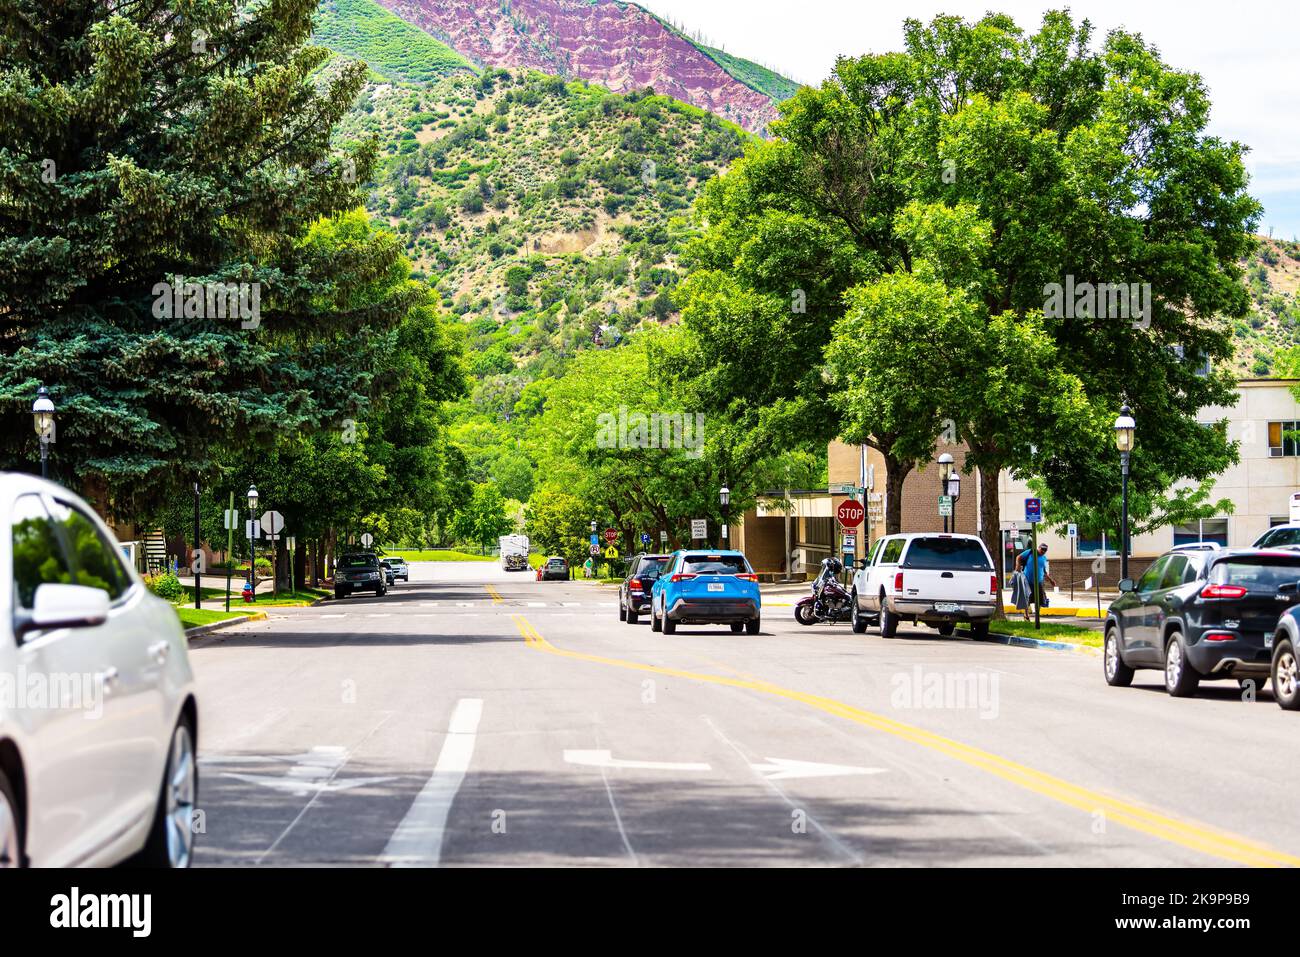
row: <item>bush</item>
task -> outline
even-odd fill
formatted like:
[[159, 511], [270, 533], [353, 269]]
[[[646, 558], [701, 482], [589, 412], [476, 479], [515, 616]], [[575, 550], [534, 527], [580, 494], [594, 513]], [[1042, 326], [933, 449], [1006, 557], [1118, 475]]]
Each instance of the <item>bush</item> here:
[[171, 571], [151, 576], [145, 578], [146, 587], [155, 594], [168, 601], [178, 601], [184, 597], [185, 591], [176, 576]]

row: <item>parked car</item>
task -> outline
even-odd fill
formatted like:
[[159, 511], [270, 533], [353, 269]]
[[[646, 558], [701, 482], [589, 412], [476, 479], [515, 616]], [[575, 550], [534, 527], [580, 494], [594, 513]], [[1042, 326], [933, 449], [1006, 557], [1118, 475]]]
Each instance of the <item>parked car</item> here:
[[342, 554], [335, 565], [335, 599], [340, 599], [358, 591], [373, 591], [378, 597], [387, 593], [387, 575], [376, 554], [368, 552]]
[[395, 582], [395, 576], [390, 562], [386, 559], [380, 559], [380, 566], [384, 573], [386, 586], [393, 586]]
[[569, 580], [569, 564], [565, 558], [551, 555], [539, 569], [539, 579], [543, 581], [550, 580]]
[[[1274, 637], [1270, 670], [1273, 695], [1279, 706], [1287, 710], [1300, 710], [1300, 639], [1300, 603], [1288, 608], [1280, 617]], [[1296, 596], [1293, 589], [1283, 586], [1283, 591], [1291, 594], [1292, 600], [1300, 601], [1300, 596]]]
[[960, 534], [912, 533], [887, 536], [878, 540], [853, 577], [850, 609], [853, 632], [863, 634], [870, 623], [878, 623], [881, 637], [894, 638], [900, 621], [907, 620], [935, 627], [942, 636], [952, 635], [957, 623], [967, 623], [974, 638], [987, 638], [989, 623], [1002, 599], [999, 583], [986, 547], [977, 536]]
[[1137, 669], [1164, 669], [1166, 691], [1175, 696], [1193, 696], [1202, 680], [1260, 680], [1271, 672], [1281, 611], [1297, 601], [1296, 586], [1300, 581], [1300, 553], [1289, 550], [1241, 548], [1199, 552], [1169, 552], [1154, 561], [1138, 579], [1120, 581], [1121, 596], [1111, 605], [1106, 618], [1103, 662], [1106, 681], [1113, 686], [1129, 686]]
[[1221, 546], [1213, 542], [1193, 542], [1173, 546], [1170, 551], [1174, 553], [1185, 552], [1202, 552], [1218, 550]]
[[401, 580], [405, 582], [409, 582], [409, 567], [403, 558], [395, 556], [390, 556], [385, 559], [391, 569], [394, 580]]
[[[27, 476], [0, 473], [0, 573], [6, 581], [0, 592], [0, 674], [28, 676], [0, 701], [0, 866], [108, 866], [127, 861], [170, 867], [189, 867], [194, 845], [193, 817], [197, 799], [197, 702], [184, 631], [173, 607], [147, 590], [110, 531], [81, 498], [55, 484]], [[45, 685], [37, 699], [33, 681]]]
[[761, 619], [761, 599], [757, 576], [742, 552], [727, 550], [709, 551], [697, 550], [679, 550], [669, 557], [652, 587], [651, 630], [674, 634], [678, 624], [728, 624], [734, 634], [743, 630], [752, 635], [759, 634]]
[[642, 554], [637, 555], [631, 560], [626, 577], [620, 586], [619, 597], [619, 619], [630, 624], [636, 624], [640, 614], [649, 610], [653, 585], [670, 556], [663, 554]]
[[1287, 546], [1300, 545], [1300, 524], [1287, 523], [1273, 527], [1260, 535], [1254, 542], [1252, 547], [1259, 548], [1277, 548]]

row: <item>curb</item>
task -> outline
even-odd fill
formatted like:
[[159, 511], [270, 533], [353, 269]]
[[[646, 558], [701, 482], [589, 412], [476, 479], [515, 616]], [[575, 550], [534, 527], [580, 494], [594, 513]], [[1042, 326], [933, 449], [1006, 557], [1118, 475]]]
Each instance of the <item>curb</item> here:
[[243, 615], [233, 618], [194, 627], [185, 631], [186, 639], [194, 639], [225, 628], [252, 621], [266, 620], [268, 616], [265, 612], [255, 612], [248, 615]]
[[[1072, 617], [1098, 619], [1104, 618], [1107, 610], [1103, 607], [1100, 612], [1095, 608], [1048, 608], [1042, 609], [1040, 613], [1042, 618], [1068, 618]], [[1018, 614], [1019, 610], [1013, 605], [1004, 605], [1003, 611], [1007, 614]]]
[[[1044, 650], [1063, 651], [1094, 656], [1101, 654], [1101, 649], [1075, 643], [1032, 638], [1023, 636], [1000, 634], [991, 631], [988, 636], [982, 643], [994, 643], [1010, 646], [1030, 648]], [[965, 635], [970, 638], [968, 630]]]

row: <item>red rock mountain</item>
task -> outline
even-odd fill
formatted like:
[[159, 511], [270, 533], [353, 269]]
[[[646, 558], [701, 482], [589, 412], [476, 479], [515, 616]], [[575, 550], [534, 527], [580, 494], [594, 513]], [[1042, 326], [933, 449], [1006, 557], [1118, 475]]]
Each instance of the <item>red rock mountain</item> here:
[[440, 39], [480, 66], [531, 68], [563, 76], [585, 79], [617, 92], [652, 86], [655, 91], [703, 108], [753, 131], [761, 131], [778, 115], [772, 98], [734, 78], [707, 54], [642, 7], [613, 0], [377, 0], [382, 6]]

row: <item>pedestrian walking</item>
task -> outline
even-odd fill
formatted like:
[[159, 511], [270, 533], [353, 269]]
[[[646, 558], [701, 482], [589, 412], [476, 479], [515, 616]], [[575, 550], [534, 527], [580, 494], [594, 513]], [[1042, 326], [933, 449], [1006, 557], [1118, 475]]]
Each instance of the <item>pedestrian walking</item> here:
[[1046, 543], [1040, 543], [1036, 554], [1032, 548], [1027, 548], [1016, 557], [1016, 572], [1025, 574], [1028, 595], [1026, 604], [1023, 610], [1025, 621], [1030, 620], [1029, 607], [1033, 604], [1035, 597], [1035, 582], [1037, 582], [1037, 597], [1040, 610], [1048, 605], [1044, 589], [1044, 581], [1049, 582], [1055, 587], [1057, 584], [1050, 574], [1047, 556], [1048, 547]]

